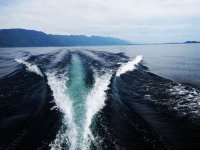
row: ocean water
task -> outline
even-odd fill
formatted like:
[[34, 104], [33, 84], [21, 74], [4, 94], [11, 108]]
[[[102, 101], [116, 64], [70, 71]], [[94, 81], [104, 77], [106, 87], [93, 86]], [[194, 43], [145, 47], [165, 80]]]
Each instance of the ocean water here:
[[144, 45], [122, 46], [78, 47], [53, 47], [21, 48], [0, 48], [0, 149], [41, 149], [64, 150], [99, 150], [122, 149], [126, 150], [133, 149], [137, 150], [172, 149], [199, 149], [200, 143], [200, 44], [167, 44], [165, 45]]

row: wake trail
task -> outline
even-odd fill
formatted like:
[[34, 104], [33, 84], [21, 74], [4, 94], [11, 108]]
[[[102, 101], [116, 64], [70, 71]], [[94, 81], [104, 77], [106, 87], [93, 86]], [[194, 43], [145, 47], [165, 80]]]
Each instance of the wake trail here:
[[112, 75], [111, 73], [105, 73], [105, 74], [100, 76], [96, 75], [95, 79], [95, 83], [93, 87], [88, 95], [86, 99], [86, 108], [87, 108], [85, 117], [86, 119], [85, 123], [83, 136], [84, 138], [84, 142], [82, 148], [85, 150], [85, 149], [89, 149], [90, 143], [92, 141], [94, 141], [94, 138], [90, 129], [90, 125], [92, 124], [92, 120], [97, 113], [105, 106], [106, 95], [106, 91], [108, 88], [108, 84], [109, 86]]
[[92, 141], [96, 141], [92, 134], [90, 127], [93, 119], [98, 112], [105, 106], [106, 95], [106, 91], [108, 88], [113, 72], [113, 71], [103, 70], [104, 73], [100, 75], [101, 74], [93, 69], [93, 73], [95, 80], [93, 87], [88, 87], [85, 80], [87, 73], [86, 75], [85, 69], [80, 56], [74, 53], [71, 58], [71, 62], [68, 70], [65, 74], [69, 76], [63, 75], [59, 75], [59, 77], [55, 71], [50, 71], [46, 73], [48, 84], [52, 90], [54, 99], [56, 104], [55, 108], [59, 109], [63, 115], [62, 125], [56, 136], [56, 138], [50, 145], [51, 149], [53, 150], [66, 148], [71, 150], [80, 149], [90, 149], [90, 145]]
[[48, 84], [53, 92], [53, 96], [56, 104], [56, 108], [57, 108], [62, 112], [63, 116], [63, 124], [58, 132], [58, 133], [55, 140], [50, 144], [51, 150], [63, 149], [62, 148], [63, 145], [68, 145], [70, 150], [74, 150], [76, 146], [77, 134], [77, 127], [74, 121], [74, 119], [73, 108], [72, 103], [68, 95], [66, 94], [67, 90], [66, 83], [67, 80], [65, 76], [58, 77], [55, 72], [48, 72], [47, 74], [46, 72], [48, 83]]

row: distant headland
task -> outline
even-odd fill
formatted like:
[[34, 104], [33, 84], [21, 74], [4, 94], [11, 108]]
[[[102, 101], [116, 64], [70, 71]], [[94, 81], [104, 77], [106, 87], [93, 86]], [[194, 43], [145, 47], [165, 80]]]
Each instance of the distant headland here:
[[200, 41], [188, 41], [184, 42], [185, 44], [196, 43], [200, 43]]

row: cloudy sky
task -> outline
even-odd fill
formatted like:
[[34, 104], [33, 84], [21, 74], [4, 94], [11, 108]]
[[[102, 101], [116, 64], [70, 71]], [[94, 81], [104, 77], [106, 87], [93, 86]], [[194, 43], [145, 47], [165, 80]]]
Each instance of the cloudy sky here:
[[89, 35], [109, 36], [116, 37], [142, 43], [163, 42], [177, 42], [189, 40], [200, 40], [200, 0], [0, 0], [0, 29], [9, 28], [21, 28], [38, 30], [53, 34], [68, 34]]

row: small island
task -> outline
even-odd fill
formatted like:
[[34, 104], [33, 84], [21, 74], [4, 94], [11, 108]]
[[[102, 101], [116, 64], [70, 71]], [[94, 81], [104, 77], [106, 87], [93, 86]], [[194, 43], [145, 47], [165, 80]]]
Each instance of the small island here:
[[187, 44], [196, 43], [200, 43], [200, 41], [187, 41], [183, 43]]

